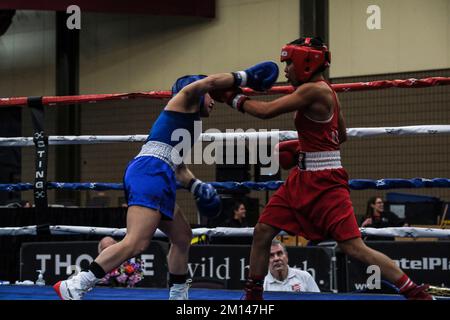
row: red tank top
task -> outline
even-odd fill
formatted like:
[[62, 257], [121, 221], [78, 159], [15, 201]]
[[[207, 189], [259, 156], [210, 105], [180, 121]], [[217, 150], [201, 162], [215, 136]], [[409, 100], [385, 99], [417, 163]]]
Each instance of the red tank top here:
[[320, 121], [312, 120], [302, 112], [298, 111], [295, 116], [295, 125], [298, 134], [300, 145], [300, 150], [304, 152], [334, 151], [339, 149], [338, 119], [340, 110], [335, 91], [331, 87], [325, 80], [318, 80], [326, 82], [333, 92], [333, 114], [328, 120]]

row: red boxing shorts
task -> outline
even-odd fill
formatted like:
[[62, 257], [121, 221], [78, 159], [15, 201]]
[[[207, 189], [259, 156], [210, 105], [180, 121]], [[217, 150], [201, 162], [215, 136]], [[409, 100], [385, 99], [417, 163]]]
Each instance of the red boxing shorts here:
[[332, 238], [339, 242], [359, 237], [361, 236], [350, 198], [350, 191], [348, 185], [348, 176], [345, 169], [329, 169], [317, 171], [306, 171], [294, 168], [290, 173], [286, 181], [271, 198], [259, 218], [259, 223], [263, 223], [285, 231], [294, 235], [300, 235], [311, 241], [320, 241]]

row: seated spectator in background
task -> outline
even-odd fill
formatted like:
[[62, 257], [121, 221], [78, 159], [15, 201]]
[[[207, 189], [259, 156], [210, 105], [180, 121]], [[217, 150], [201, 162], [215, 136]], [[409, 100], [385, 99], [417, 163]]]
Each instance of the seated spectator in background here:
[[277, 240], [273, 240], [271, 244], [269, 266], [269, 271], [264, 280], [264, 291], [273, 291], [296, 292], [320, 292], [320, 291], [314, 279], [308, 272], [301, 270], [289, 267], [288, 262], [288, 255], [286, 249], [282, 243]]
[[232, 215], [231, 218], [227, 220], [225, 224], [227, 228], [228, 227], [233, 227], [235, 228], [248, 227], [248, 223], [246, 219], [246, 208], [243, 202], [242, 201], [238, 201], [234, 203]]
[[99, 241], [98, 248], [98, 253], [102, 252], [103, 250], [112, 245], [116, 243], [117, 243], [117, 241], [111, 237], [107, 236], [103, 238]]
[[27, 200], [22, 200], [21, 202], [20, 200], [21, 207], [24, 208], [32, 208], [32, 207], [31, 203]]
[[361, 224], [361, 227], [381, 228], [390, 227], [395, 227], [408, 226], [405, 222], [392, 212], [384, 210], [384, 203], [381, 197], [377, 196], [373, 196], [368, 200], [367, 205], [366, 214]]
[[[229, 214], [229, 218], [220, 224], [221, 226], [231, 228], [244, 228], [249, 227], [248, 223], [246, 219], [246, 208], [244, 204], [241, 200], [235, 200], [232, 206], [232, 212], [227, 214]], [[236, 235], [228, 237], [210, 237], [210, 244], [226, 244], [247, 245], [251, 245], [253, 240], [252, 232], [247, 235]]]
[[[123, 263], [117, 268], [106, 274], [104, 278], [100, 280], [99, 285], [103, 285], [123, 287], [133, 287], [139, 282], [143, 279], [143, 263], [141, 259], [137, 257], [128, 260]], [[102, 252], [106, 248], [118, 242], [112, 238], [108, 236], [103, 238], [99, 241], [98, 248], [98, 253]]]

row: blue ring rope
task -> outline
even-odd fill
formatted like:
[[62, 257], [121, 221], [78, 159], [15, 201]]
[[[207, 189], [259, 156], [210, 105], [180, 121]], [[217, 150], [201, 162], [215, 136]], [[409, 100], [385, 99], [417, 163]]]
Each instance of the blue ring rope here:
[[[381, 179], [377, 180], [363, 179], [357, 179], [349, 180], [349, 189], [356, 190], [376, 189], [381, 190], [394, 189], [429, 188], [450, 188], [450, 179], [444, 178], [435, 178], [431, 179], [421, 178], [415, 178], [411, 179]], [[245, 182], [210, 182], [215, 188], [225, 190], [239, 190], [246, 189], [258, 191], [267, 190], [277, 190], [285, 181], [277, 181], [257, 182], [247, 181]], [[49, 189], [80, 190], [123, 190], [123, 183], [99, 183], [95, 182], [85, 183], [70, 183], [48, 182], [47, 187]], [[27, 191], [33, 189], [33, 184], [29, 183], [20, 183], [16, 184], [0, 184], [0, 191], [6, 191], [10, 192], [17, 191]], [[181, 185], [177, 184], [177, 189], [183, 189]]]

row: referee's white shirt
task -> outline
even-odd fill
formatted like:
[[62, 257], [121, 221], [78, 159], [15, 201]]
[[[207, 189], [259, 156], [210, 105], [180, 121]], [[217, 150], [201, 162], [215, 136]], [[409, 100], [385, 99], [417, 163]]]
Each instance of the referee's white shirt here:
[[280, 281], [273, 277], [270, 271], [266, 276], [264, 282], [264, 291], [272, 291], [295, 292], [320, 292], [320, 291], [314, 279], [308, 272], [301, 270], [289, 267], [288, 272], [288, 276], [284, 281]]

